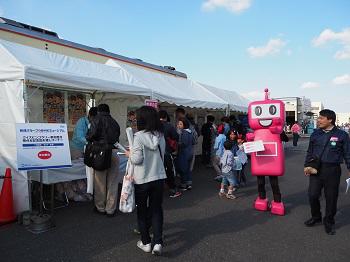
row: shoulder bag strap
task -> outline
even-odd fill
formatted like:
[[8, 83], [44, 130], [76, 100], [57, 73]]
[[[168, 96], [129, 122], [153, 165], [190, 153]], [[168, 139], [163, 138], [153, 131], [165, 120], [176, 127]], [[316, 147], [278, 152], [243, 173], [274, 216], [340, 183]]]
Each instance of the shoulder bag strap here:
[[159, 153], [163, 163], [164, 163], [164, 162], [161, 151], [160, 145], [158, 144]]
[[326, 142], [321, 153], [319, 157], [320, 162], [321, 161], [323, 154], [329, 142], [331, 136], [331, 132], [334, 130], [331, 130], [327, 135]]

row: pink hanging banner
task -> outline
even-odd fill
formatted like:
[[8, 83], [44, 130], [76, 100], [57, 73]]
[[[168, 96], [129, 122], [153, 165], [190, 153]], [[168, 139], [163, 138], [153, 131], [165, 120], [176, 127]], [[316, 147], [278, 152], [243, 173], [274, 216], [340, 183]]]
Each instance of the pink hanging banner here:
[[158, 109], [159, 104], [157, 100], [150, 99], [146, 99], [145, 101], [145, 105], [148, 106], [155, 107], [153, 108]]

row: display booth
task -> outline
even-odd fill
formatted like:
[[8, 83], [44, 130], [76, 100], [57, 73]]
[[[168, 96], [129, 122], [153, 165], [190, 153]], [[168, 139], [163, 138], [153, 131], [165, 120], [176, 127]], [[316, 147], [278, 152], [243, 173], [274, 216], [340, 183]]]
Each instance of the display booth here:
[[[88, 109], [87, 105], [92, 102], [109, 104], [112, 116], [116, 119], [121, 126], [121, 130], [125, 130], [127, 119], [127, 112], [143, 105], [146, 98], [156, 99], [164, 106], [181, 106], [200, 109], [217, 110], [224, 112], [233, 106], [228, 102], [203, 85], [185, 78], [146, 69], [139, 66], [122, 64], [110, 59], [106, 64], [97, 63], [2, 40], [0, 40], [0, 171], [3, 175], [5, 167], [13, 168], [13, 183], [15, 207], [17, 213], [29, 209], [29, 201], [27, 172], [17, 172], [16, 153], [16, 139], [15, 124], [28, 122], [37, 123], [66, 123], [70, 136], [77, 120], [86, 113]], [[233, 105], [246, 110], [247, 100]], [[126, 144], [126, 135], [121, 131], [121, 142]], [[204, 119], [204, 115], [196, 114]]]

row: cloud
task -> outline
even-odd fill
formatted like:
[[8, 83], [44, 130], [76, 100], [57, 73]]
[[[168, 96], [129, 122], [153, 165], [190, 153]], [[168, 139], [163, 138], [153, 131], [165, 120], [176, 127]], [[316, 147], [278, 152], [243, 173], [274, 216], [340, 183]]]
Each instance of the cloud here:
[[346, 59], [350, 59], [350, 28], [347, 28], [340, 32], [335, 32], [330, 29], [326, 29], [316, 38], [312, 40], [312, 44], [316, 47], [319, 47], [324, 45], [328, 43], [329, 42], [335, 42], [341, 45], [342, 45], [343, 49], [337, 51], [335, 55], [334, 56], [335, 59], [341, 60]]
[[334, 78], [332, 82], [333, 82], [334, 85], [346, 85], [350, 84], [350, 74], [344, 74], [346, 75], [339, 76]]
[[266, 45], [264, 46], [255, 47], [251, 47], [247, 48], [247, 51], [252, 58], [264, 57], [268, 55], [271, 55], [279, 53], [282, 48], [286, 45], [286, 42], [282, 41], [283, 40], [276, 38], [278, 39], [270, 39]]
[[252, 92], [243, 93], [242, 96], [250, 100], [260, 100], [264, 99], [264, 92], [260, 91], [250, 91]]
[[224, 8], [233, 13], [240, 13], [249, 8], [250, 8], [252, 0], [206, 0], [202, 5], [202, 10], [207, 11], [212, 11], [216, 9], [217, 8]]
[[320, 84], [316, 82], [305, 82], [299, 87], [302, 89], [316, 89], [320, 87]]
[[334, 58], [338, 59], [339, 60], [350, 59], [350, 44], [349, 46], [345, 46], [343, 50], [337, 51], [335, 55], [334, 54]]

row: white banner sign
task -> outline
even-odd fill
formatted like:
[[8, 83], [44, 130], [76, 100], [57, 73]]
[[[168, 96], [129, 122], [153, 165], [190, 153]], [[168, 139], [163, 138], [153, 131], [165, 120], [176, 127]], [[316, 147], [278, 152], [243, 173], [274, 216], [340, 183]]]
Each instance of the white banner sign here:
[[264, 145], [262, 140], [256, 140], [258, 141], [251, 142], [247, 142], [243, 144], [245, 154], [246, 153], [251, 153], [256, 152], [263, 151], [265, 150]]
[[16, 125], [17, 160], [17, 166], [18, 170], [37, 170], [72, 167], [71, 161], [68, 137], [67, 128], [66, 124], [29, 123], [20, 123]]

